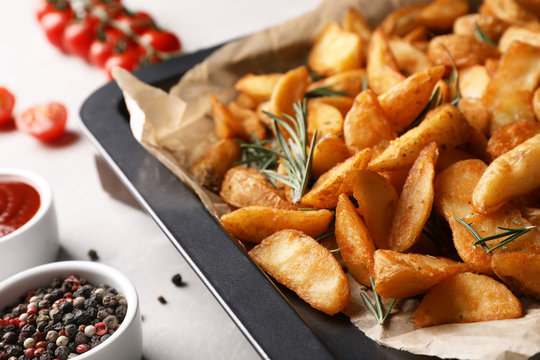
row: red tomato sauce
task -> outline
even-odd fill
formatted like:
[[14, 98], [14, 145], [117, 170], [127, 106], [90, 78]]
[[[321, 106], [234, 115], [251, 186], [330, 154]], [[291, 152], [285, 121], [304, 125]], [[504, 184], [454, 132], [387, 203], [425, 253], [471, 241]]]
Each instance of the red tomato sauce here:
[[19, 228], [29, 221], [36, 213], [40, 206], [40, 197], [37, 191], [31, 186], [23, 182], [11, 181], [0, 181], [0, 237], [8, 234]]

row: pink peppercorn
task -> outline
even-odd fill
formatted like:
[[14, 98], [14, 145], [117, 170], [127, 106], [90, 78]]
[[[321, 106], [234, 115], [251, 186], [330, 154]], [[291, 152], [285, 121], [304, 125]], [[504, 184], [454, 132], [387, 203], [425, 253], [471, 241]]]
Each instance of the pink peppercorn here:
[[26, 324], [27, 326], [27, 321], [20, 321], [18, 325], [19, 329], [22, 329]]
[[34, 351], [34, 355], [37, 359], [38, 358], [42, 355], [45, 350], [45, 348], [38, 348]]
[[36, 348], [40, 349], [38, 348], [46, 348], [48, 343], [47, 341], [39, 341], [38, 343], [37, 341]]
[[27, 311], [26, 313], [29, 315], [36, 314], [38, 311], [37, 307], [33, 306], [30, 306]]
[[94, 325], [95, 327], [95, 334], [99, 336], [106, 334], [108, 330], [108, 328], [106, 324], [102, 322], [99, 322]]
[[24, 351], [24, 352], [27, 357], [31, 359], [34, 358], [35, 354], [35, 348], [31, 347], [30, 347], [28, 348]]
[[88, 344], [78, 344], [76, 348], [76, 352], [79, 354], [81, 354], [89, 350], [90, 349], [90, 345]]

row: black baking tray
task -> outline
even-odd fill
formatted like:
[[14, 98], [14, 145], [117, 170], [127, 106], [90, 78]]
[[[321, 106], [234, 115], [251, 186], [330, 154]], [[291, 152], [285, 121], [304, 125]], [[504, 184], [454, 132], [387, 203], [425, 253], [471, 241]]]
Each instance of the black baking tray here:
[[[368, 338], [342, 314], [330, 317], [312, 308], [283, 286], [276, 284], [259, 269], [207, 211], [197, 196], [163, 165], [144, 149], [133, 137], [128, 124], [129, 115], [126, 109], [120, 89], [114, 82], [110, 82], [92, 94], [83, 104], [80, 113], [84, 130], [119, 178], [158, 225], [194, 270], [262, 358], [281, 359], [434, 359], [434, 357], [420, 356], [380, 346]], [[178, 57], [143, 69], [134, 74], [145, 82], [167, 90], [179, 80], [183, 74], [218, 48], [214, 47]]]

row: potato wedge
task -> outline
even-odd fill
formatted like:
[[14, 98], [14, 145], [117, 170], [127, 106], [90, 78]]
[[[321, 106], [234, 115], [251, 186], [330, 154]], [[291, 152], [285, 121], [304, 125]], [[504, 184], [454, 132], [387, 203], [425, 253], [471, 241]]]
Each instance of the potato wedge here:
[[411, 74], [428, 69], [432, 65], [426, 54], [408, 41], [402, 39], [397, 37], [394, 37], [389, 40], [390, 49], [396, 60], [398, 68], [405, 74]]
[[229, 169], [226, 173], [221, 187], [220, 196], [224, 201], [231, 205], [239, 208], [243, 207], [256, 205], [272, 207], [282, 209], [295, 209], [295, 207], [280, 196], [277, 190], [268, 183], [264, 177], [253, 168], [244, 168], [239, 166]]
[[516, 147], [518, 145], [540, 133], [540, 123], [536, 121], [522, 121], [510, 123], [504, 126], [495, 131], [488, 142], [487, 150], [491, 157], [494, 159]]
[[401, 193], [407, 177], [411, 167], [406, 167], [400, 169], [389, 171], [383, 171], [379, 173], [394, 187], [398, 194]]
[[425, 223], [429, 217], [431, 210], [434, 196], [433, 181], [435, 173], [435, 166], [438, 156], [438, 151], [437, 144], [432, 142], [423, 149], [414, 163], [410, 171], [397, 204], [388, 238], [389, 248], [393, 250], [402, 252], [408, 249], [417, 241], [421, 234]]
[[523, 121], [531, 122], [536, 120], [532, 103], [532, 92], [528, 91], [517, 91], [502, 99], [493, 110], [490, 126], [490, 133], [492, 134], [503, 126], [514, 122]]
[[293, 104], [302, 99], [310, 82], [308, 70], [305, 66], [301, 66], [287, 72], [279, 79], [275, 85], [271, 96], [269, 109], [271, 113], [280, 117], [284, 114], [294, 116]]
[[212, 109], [212, 113], [214, 121], [214, 130], [217, 137], [221, 139], [243, 138], [245, 134], [243, 129], [241, 125], [233, 118], [227, 109], [218, 99], [215, 95], [211, 95], [210, 100]]
[[366, 74], [364, 69], [356, 69], [342, 72], [332, 76], [327, 77], [313, 83], [308, 87], [308, 91], [316, 89], [322, 87], [329, 87], [335, 91], [343, 91], [347, 92], [347, 96], [355, 98], [354, 97], [362, 91], [364, 79]]
[[405, 79], [405, 77], [399, 72], [399, 68], [393, 54], [392, 53], [386, 36], [381, 28], [378, 28], [372, 35], [369, 45], [367, 59], [367, 65], [366, 69], [369, 86], [376, 94], [381, 94], [388, 90]]
[[522, 25], [538, 23], [538, 18], [532, 13], [522, 6], [517, 2], [513, 0], [484, 0], [484, 3], [496, 17], [506, 22], [511, 24]]
[[435, 65], [444, 65], [448, 67], [452, 67], [452, 58], [458, 68], [480, 64], [484, 64], [486, 59], [495, 55], [497, 50], [495, 47], [487, 43], [478, 41], [472, 36], [457, 34], [435, 36], [430, 42], [428, 49], [428, 57]]
[[302, 205], [318, 208], [334, 208], [337, 204], [339, 195], [346, 192], [350, 191], [344, 182], [347, 173], [352, 170], [360, 170], [365, 169], [371, 158], [371, 151], [369, 148], [360, 152], [334, 167], [319, 177], [309, 192], [304, 195], [301, 201]]
[[396, 138], [397, 134], [392, 129], [383, 109], [374, 93], [369, 88], [358, 95], [355, 100], [353, 106], [347, 115], [343, 127], [343, 131], [345, 143], [351, 153], [357, 153], [368, 147], [373, 148], [384, 149], [392, 139]]
[[531, 92], [536, 89], [540, 81], [540, 48], [518, 41], [513, 41], [508, 50], [503, 56], [497, 69], [492, 79], [486, 88], [482, 99], [484, 103], [489, 110], [493, 110], [502, 100], [519, 91], [527, 91]]
[[438, 173], [446, 169], [452, 165], [460, 161], [474, 158], [472, 155], [462, 150], [455, 148], [446, 149], [441, 151], [436, 165], [436, 172]]
[[434, 140], [441, 149], [454, 147], [466, 141], [469, 135], [469, 125], [459, 110], [454, 106], [450, 104], [444, 104], [429, 112], [420, 124], [391, 142], [384, 152], [371, 161], [368, 168], [376, 172], [395, 170], [411, 166], [416, 159], [421, 150], [428, 144]]
[[436, 0], [421, 10], [418, 16], [418, 22], [422, 25], [431, 30], [439, 32], [451, 30], [454, 22], [457, 18], [467, 13], [469, 8], [467, 0]]
[[349, 8], [343, 17], [342, 22], [342, 26], [344, 30], [358, 34], [362, 38], [367, 45], [371, 36], [371, 29], [367, 23], [363, 16], [360, 12], [353, 8]]
[[387, 16], [385, 18], [381, 23], [380, 27], [385, 34], [390, 35], [402, 36], [408, 33], [415, 28], [419, 26], [418, 17], [420, 13], [427, 5], [421, 4], [406, 6], [398, 9]]
[[402, 37], [402, 39], [412, 44], [414, 44], [420, 42], [427, 42], [428, 36], [428, 30], [423, 26], [417, 26]]
[[460, 69], [459, 74], [459, 87], [461, 95], [465, 98], [482, 98], [484, 92], [490, 80], [490, 78], [485, 67], [481, 65], [474, 65], [466, 68]]
[[327, 232], [330, 224], [334, 218], [333, 212], [323, 209], [316, 211], [306, 211], [279, 209], [263, 206], [248, 206], [224, 215], [220, 219], [224, 226], [226, 231], [241, 240], [254, 243], [259, 243], [265, 238], [280, 230], [289, 229], [301, 231], [307, 235], [315, 238], [322, 235]]
[[373, 255], [375, 251], [375, 247], [367, 228], [358, 214], [355, 207], [346, 194], [340, 194], [336, 210], [336, 214], [335, 235], [337, 244], [344, 262], [347, 268], [351, 274], [357, 281], [366, 286], [371, 286], [370, 278], [373, 274], [373, 268], [374, 264]]
[[307, 115], [308, 131], [310, 137], [316, 129], [318, 132], [319, 136], [332, 135], [339, 135], [343, 133], [343, 127], [344, 121], [343, 117], [338, 109], [330, 105], [320, 102], [310, 102], [308, 105], [308, 117]]
[[413, 317], [414, 324], [421, 327], [447, 323], [465, 323], [515, 318], [522, 317], [522, 305], [506, 286], [487, 276], [470, 273], [460, 273], [444, 280], [433, 288], [424, 296]]
[[533, 108], [537, 121], [539, 121], [540, 123], [540, 88], [539, 88], [534, 92], [532, 102], [533, 100]]
[[311, 170], [313, 178], [318, 178], [324, 173], [345, 160], [350, 157], [350, 153], [343, 140], [343, 139], [335, 135], [326, 135], [319, 140], [316, 145], [314, 150]]
[[497, 42], [508, 26], [508, 24], [492, 15], [476, 13], [474, 14], [468, 14], [460, 17], [453, 23], [453, 32], [457, 34], [472, 36], [475, 36], [477, 30], [476, 26], [481, 29], [488, 38], [495, 42]]
[[239, 105], [237, 102], [233, 101], [227, 105], [227, 109], [232, 118], [239, 124], [241, 128], [242, 138], [247, 139], [252, 139], [254, 134], [259, 140], [263, 140], [267, 138], [267, 133], [266, 128], [259, 118], [255, 112]]
[[228, 170], [233, 167], [234, 163], [240, 160], [241, 156], [241, 150], [240, 145], [233, 140], [229, 139], [222, 139], [212, 145], [207, 149], [191, 164], [190, 171], [193, 176], [198, 183], [213, 191], [218, 192], [220, 189], [225, 175]]
[[318, 35], [308, 56], [307, 62], [309, 67], [318, 74], [324, 76], [334, 75], [341, 72], [361, 68], [362, 64], [364, 42], [360, 36], [356, 33], [348, 31], [342, 29], [340, 25], [331, 21], [323, 29]]
[[344, 118], [352, 107], [354, 102], [353, 98], [346, 96], [325, 96], [323, 97], [319, 97], [308, 100], [308, 104], [318, 102], [324, 103], [332, 106], [338, 109], [341, 113]]
[[252, 98], [258, 101], [269, 99], [277, 83], [284, 75], [280, 73], [274, 73], [258, 75], [250, 73], [243, 76], [237, 81], [235, 85], [235, 89], [240, 92], [246, 94]]
[[389, 250], [384, 250], [378, 249], [374, 255], [374, 270], [375, 290], [379, 295], [390, 298], [406, 298], [422, 294], [443, 280], [458, 273], [469, 271], [466, 264], [453, 261], [447, 258], [416, 254], [407, 254]]
[[458, 103], [458, 108], [462, 113], [469, 124], [483, 135], [488, 137], [490, 125], [490, 114], [488, 110], [484, 105], [481, 99], [468, 97], [462, 97]]
[[486, 214], [494, 212], [510, 199], [520, 195], [526, 194], [540, 186], [540, 161], [538, 161], [540, 154], [540, 134], [538, 134], [519, 145], [513, 149], [500, 156], [491, 163], [480, 179], [473, 193], [473, 204], [476, 210], [481, 213]]
[[441, 79], [445, 71], [444, 65], [443, 66], [431, 67], [423, 71], [417, 72], [398, 84], [389, 89], [378, 97], [380, 104], [392, 126], [393, 130], [398, 132], [402, 131], [409, 126], [422, 111], [428, 103], [436, 83]]
[[521, 41], [540, 48], [540, 27], [533, 28], [529, 27], [511, 26], [504, 32], [499, 42], [498, 47], [502, 54], [509, 49], [511, 43], [514, 41]]
[[265, 239], [248, 252], [249, 256], [270, 275], [280, 283], [286, 286], [313, 307], [330, 315], [340, 312], [348, 305], [350, 298], [350, 293], [348, 280], [339, 264], [329, 251], [310, 237], [298, 231], [292, 230], [282, 230]]
[[250, 96], [244, 93], [240, 92], [239, 92], [235, 100], [235, 103], [240, 106], [254, 111], [256, 110], [258, 105], [259, 105], [259, 102]]
[[503, 252], [494, 254], [491, 260], [491, 264], [496, 275], [510, 288], [520, 293], [531, 295], [540, 300], [540, 277], [537, 275], [540, 274], [540, 254], [518, 251], [514, 252]]
[[392, 220], [398, 200], [398, 195], [395, 188], [380, 174], [367, 170], [357, 170], [348, 173], [346, 181], [348, 185], [353, 191], [353, 195], [358, 204], [358, 212], [362, 217], [369, 232], [377, 248], [382, 249], [389, 249], [388, 237], [392, 224]]

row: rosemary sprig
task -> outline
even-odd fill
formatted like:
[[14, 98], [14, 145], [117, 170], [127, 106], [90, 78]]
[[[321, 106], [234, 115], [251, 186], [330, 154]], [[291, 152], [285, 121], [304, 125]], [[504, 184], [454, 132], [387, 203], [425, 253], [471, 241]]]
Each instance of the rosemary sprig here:
[[453, 98], [450, 102], [451, 104], [456, 106], [462, 97], [459, 88], [459, 75], [455, 61], [446, 47], [444, 47], [452, 63], [452, 71], [447, 81], [448, 86]]
[[474, 23], [475, 29], [475, 38], [477, 41], [486, 43], [492, 46], [497, 46], [497, 44], [480, 28], [476, 22]]
[[246, 167], [250, 166], [260, 170], [266, 169], [275, 168], [279, 156], [273, 152], [269, 150], [268, 145], [272, 143], [268, 140], [259, 140], [257, 136], [253, 133], [251, 135], [254, 140], [249, 143], [236, 140], [241, 146], [242, 150], [241, 160], [235, 163], [234, 166], [243, 165]]
[[333, 230], [320, 236], [315, 239], [318, 242], [324, 239], [333, 235], [334, 235], [334, 231]]
[[[487, 253], [491, 253], [496, 249], [506, 245], [511, 242], [515, 240], [519, 237], [527, 233], [537, 226], [527, 226], [515, 229], [503, 227], [498, 226], [497, 228], [505, 231], [498, 234], [492, 235], [482, 238], [472, 227], [472, 226], [461, 219], [455, 216], [455, 220], [459, 222], [463, 226], [471, 233], [476, 240], [473, 246], [480, 244]], [[493, 247], [489, 248], [486, 242], [492, 240], [498, 239], [506, 237], [506, 238]]]
[[374, 300], [373, 304], [367, 295], [364, 291], [361, 292], [361, 296], [364, 303], [368, 309], [375, 317], [379, 325], [383, 325], [390, 313], [396, 301], [396, 298], [393, 298], [389, 306], [384, 313], [379, 295], [375, 292], [375, 286], [373, 278], [370, 275], [370, 280], [372, 288]]
[[348, 92], [344, 90], [332, 90], [331, 86], [322, 86], [306, 92], [304, 96], [306, 97], [304, 98], [311, 98], [327, 96], [337, 96], [348, 95]]
[[335, 253], [340, 251], [340, 248], [338, 248], [330, 250], [331, 253]]
[[368, 90], [368, 82], [367, 75], [365, 72], [362, 76], [362, 91], [366, 90], [367, 88]]
[[[293, 195], [293, 203], [298, 203], [306, 191], [309, 183], [314, 149], [317, 136], [317, 130], [314, 131], [309, 147], [309, 153], [307, 152], [308, 144], [307, 119], [307, 102], [304, 97], [303, 101], [299, 101], [293, 105], [295, 113], [295, 117], [285, 114], [282, 116], [290, 122], [266, 111], [264, 113], [274, 120], [274, 124], [277, 140], [280, 150], [271, 149], [264, 147], [257, 147], [257, 149], [270, 152], [280, 157], [285, 166], [286, 175], [280, 174], [273, 170], [265, 169], [261, 170], [261, 173], [274, 182], [280, 182], [291, 187]], [[282, 127], [289, 136], [288, 142], [281, 129]]]

